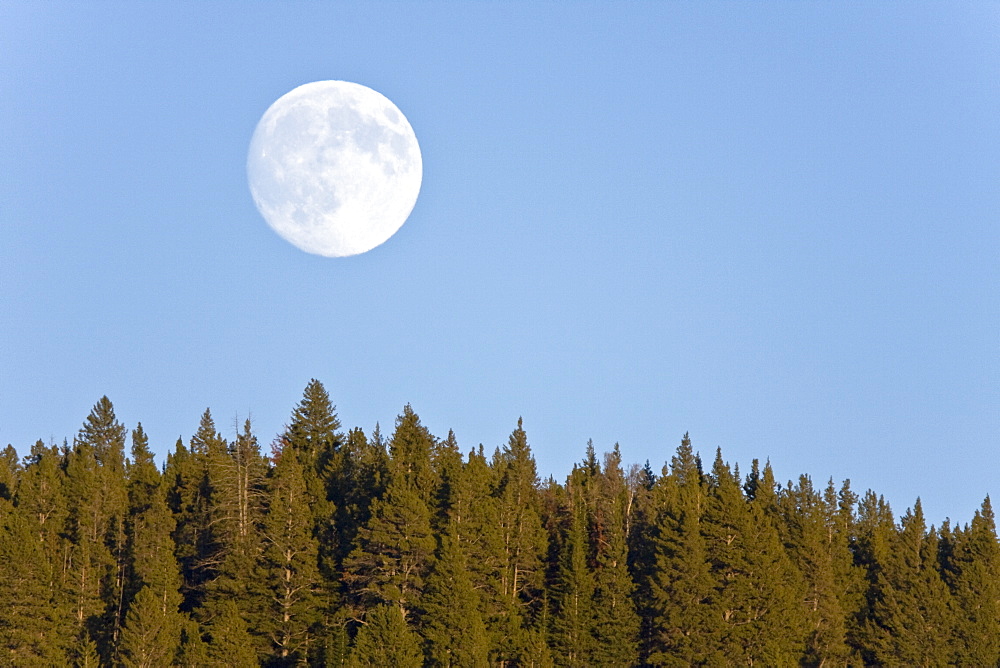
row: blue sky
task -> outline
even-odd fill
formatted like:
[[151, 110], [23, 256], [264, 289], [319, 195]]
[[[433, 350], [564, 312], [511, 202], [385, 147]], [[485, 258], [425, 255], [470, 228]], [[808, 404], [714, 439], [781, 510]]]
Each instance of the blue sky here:
[[[129, 428], [141, 420], [161, 461], [179, 435], [188, 438], [209, 406], [225, 436], [249, 414], [264, 445], [280, 431], [310, 377], [324, 381], [346, 426], [390, 428], [407, 401], [436, 435], [453, 428], [463, 449], [501, 445], [522, 415], [542, 476], [564, 477], [591, 437], [599, 451], [620, 443], [625, 461], [662, 466], [687, 430], [706, 459], [720, 446], [729, 462], [771, 458], [779, 478], [850, 479], [858, 492], [871, 486], [901, 512], [920, 494], [930, 520], [968, 519], [987, 493], [1000, 494], [996, 464], [1000, 433], [1000, 10], [996, 4], [756, 3], [364, 3], [3, 3], [0, 12], [0, 439], [25, 453], [33, 441], [71, 439], [96, 400], [106, 393]], [[389, 242], [364, 255], [333, 260], [303, 253], [270, 231], [255, 209], [246, 184], [245, 155], [256, 122], [273, 101], [299, 84], [326, 79], [352, 80], [384, 93], [405, 113], [417, 134], [424, 160], [422, 191], [410, 219]]]

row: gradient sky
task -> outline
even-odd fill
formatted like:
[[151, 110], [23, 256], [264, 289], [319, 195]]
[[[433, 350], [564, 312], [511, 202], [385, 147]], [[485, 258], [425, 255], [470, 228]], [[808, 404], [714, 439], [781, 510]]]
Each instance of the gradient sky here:
[[[439, 437], [453, 427], [462, 448], [501, 446], [522, 415], [541, 473], [562, 479], [592, 439], [600, 452], [619, 442], [626, 462], [664, 464], [686, 430], [708, 461], [717, 446], [746, 472], [752, 458], [771, 459], [780, 481], [808, 472], [819, 485], [831, 476], [884, 494], [899, 514], [920, 495], [930, 522], [969, 519], [986, 494], [1000, 491], [1000, 5], [957, 3], [364, 3], [29, 3], [0, 2], [0, 440], [25, 454], [35, 440], [71, 441], [93, 404], [106, 393], [129, 429], [141, 420], [160, 463], [179, 435], [188, 440], [207, 406], [227, 438], [249, 413], [264, 447], [282, 428], [310, 377], [325, 382], [344, 425], [389, 431], [407, 401]], [[410, 219], [389, 242], [364, 255], [333, 260], [300, 252], [270, 230], [256, 211], [246, 186], [246, 151], [257, 120], [274, 100], [298, 85], [327, 78], [358, 82], [384, 93], [407, 115], [425, 158], [422, 191]]]

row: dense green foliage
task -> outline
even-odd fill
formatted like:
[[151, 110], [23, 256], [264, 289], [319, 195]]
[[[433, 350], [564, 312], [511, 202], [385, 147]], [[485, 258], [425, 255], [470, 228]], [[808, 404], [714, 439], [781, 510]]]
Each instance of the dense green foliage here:
[[125, 455], [128, 434], [106, 397], [98, 401], [70, 446], [36, 443], [22, 460], [9, 445], [0, 458], [0, 665], [155, 666], [690, 666], [998, 665], [1000, 661], [1000, 547], [989, 497], [968, 526], [927, 526], [919, 500], [897, 520], [884, 500], [871, 491], [859, 498], [846, 483], [815, 489], [809, 477], [778, 485], [769, 464], [754, 462], [745, 478], [717, 453], [708, 471], [686, 434], [658, 476], [649, 466], [624, 468], [617, 447], [599, 459], [591, 443], [564, 483], [539, 480], [522, 422], [490, 457], [480, 446], [463, 456], [453, 434], [441, 440], [430, 433], [410, 406], [404, 407], [389, 438], [352, 429], [345, 435], [324, 386], [313, 380], [265, 457], [248, 421], [229, 443], [206, 410], [188, 444], [179, 441], [159, 470], [140, 424], [131, 433], [131, 457]]

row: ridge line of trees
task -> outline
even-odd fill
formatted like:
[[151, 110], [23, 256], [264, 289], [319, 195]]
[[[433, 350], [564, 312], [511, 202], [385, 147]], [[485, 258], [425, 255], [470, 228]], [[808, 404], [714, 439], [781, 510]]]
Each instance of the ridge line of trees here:
[[231, 442], [221, 436], [208, 409], [187, 444], [180, 440], [158, 468], [140, 423], [129, 434], [106, 397], [99, 399], [71, 444], [48, 446], [39, 440], [22, 460], [9, 444], [0, 456], [0, 664], [16, 666], [588, 666], [879, 666], [1000, 665], [1000, 546], [989, 496], [966, 526], [927, 526], [919, 500], [896, 521], [886, 501], [870, 490], [859, 497], [846, 482], [816, 487], [809, 476], [779, 485], [768, 462], [753, 461], [745, 477], [717, 451], [708, 470], [686, 434], [663, 469], [623, 465], [618, 446], [599, 457], [591, 441], [565, 481], [540, 480], [521, 420], [501, 448], [462, 452], [453, 433], [438, 439], [407, 404], [389, 437], [355, 428], [344, 431], [324, 385], [313, 379], [265, 457], [248, 419]]

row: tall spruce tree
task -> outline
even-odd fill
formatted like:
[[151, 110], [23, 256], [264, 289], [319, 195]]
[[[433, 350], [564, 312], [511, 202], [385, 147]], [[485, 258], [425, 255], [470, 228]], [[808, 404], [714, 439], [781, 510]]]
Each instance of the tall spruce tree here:
[[790, 556], [802, 575], [805, 583], [805, 594], [800, 609], [807, 622], [805, 655], [802, 662], [810, 666], [843, 665], [848, 661], [849, 651], [846, 643], [847, 597], [846, 587], [850, 583], [843, 577], [851, 570], [851, 556], [849, 551], [848, 536], [839, 530], [837, 520], [837, 499], [831, 483], [825, 495], [815, 490], [808, 476], [803, 475], [796, 486], [790, 486], [780, 494], [781, 526]]
[[384, 666], [393, 666], [399, 668], [418, 668], [423, 665], [423, 655], [421, 651], [419, 637], [407, 623], [400, 608], [396, 605], [382, 604], [376, 606], [367, 612], [364, 622], [355, 639], [353, 650], [349, 658], [348, 665], [353, 668], [380, 668]]
[[538, 479], [536, 467], [520, 418], [505, 447], [494, 455], [492, 466], [496, 482], [493, 497], [496, 509], [498, 549], [499, 555], [489, 579], [487, 591], [487, 603], [492, 609], [487, 623], [493, 637], [494, 647], [493, 659], [501, 663], [516, 660], [520, 656], [538, 654], [544, 641], [544, 633], [534, 625], [542, 601], [543, 559], [546, 549], [546, 538], [539, 514]]
[[0, 518], [0, 590], [3, 594], [3, 603], [0, 607], [0, 664], [14, 666], [44, 666], [65, 665], [67, 659], [62, 617], [69, 611], [62, 604], [54, 587], [52, 566], [43, 543], [39, 542], [37, 519], [26, 514], [9, 509]]
[[265, 550], [263, 556], [264, 579], [270, 591], [271, 605], [268, 616], [263, 619], [264, 629], [272, 640], [275, 665], [292, 665], [304, 661], [315, 638], [310, 629], [320, 616], [316, 606], [316, 593], [321, 581], [317, 565], [318, 546], [313, 533], [313, 523], [302, 465], [293, 453], [280, 452], [269, 482], [267, 512], [264, 521]]
[[595, 563], [593, 606], [593, 625], [594, 647], [591, 658], [595, 665], [624, 667], [634, 665], [638, 658], [639, 619], [633, 600], [635, 586], [628, 568], [628, 552], [627, 537], [630, 492], [621, 465], [621, 456], [617, 442], [612, 452], [605, 454], [603, 469], [597, 478], [597, 488], [592, 500], [591, 540]]
[[255, 650], [255, 642], [235, 600], [229, 600], [219, 606], [216, 614], [208, 626], [210, 638], [208, 649], [208, 655], [214, 665], [227, 666], [234, 668], [253, 668], [259, 665], [258, 654]]
[[183, 617], [176, 609], [180, 598], [175, 589], [172, 596], [165, 597], [151, 587], [147, 586], [140, 590], [128, 610], [126, 622], [122, 635], [120, 663], [127, 668], [166, 668], [175, 665], [177, 651], [179, 647]]
[[374, 500], [383, 498], [389, 474], [389, 459], [377, 425], [372, 439], [368, 439], [360, 428], [350, 429], [341, 452], [342, 466], [332, 480], [338, 537], [336, 556], [339, 573], [344, 558], [348, 555], [355, 545], [358, 530], [368, 522], [371, 516], [371, 505]]
[[171, 504], [176, 513], [175, 541], [184, 584], [183, 611], [202, 613], [208, 585], [218, 574], [218, 568], [223, 558], [225, 546], [223, 524], [218, 521], [218, 502], [221, 496], [219, 489], [228, 461], [227, 443], [217, 430], [210, 410], [206, 409], [202, 416], [197, 430], [190, 440], [190, 449], [186, 449], [179, 441], [175, 452], [169, 459], [166, 473], [172, 485], [170, 496]]
[[[803, 587], [799, 575], [792, 566], [769, 515], [759, 504], [746, 502], [738, 477], [722, 459], [718, 450], [710, 478], [710, 493], [703, 524], [706, 550], [715, 583], [712, 605], [716, 623], [721, 622], [714, 640], [713, 655], [723, 657], [727, 663], [749, 665], [785, 665], [796, 662], [802, 653], [804, 632], [799, 604]], [[755, 498], [771, 498], [775, 490], [758, 488]]]
[[426, 589], [421, 599], [423, 636], [426, 640], [426, 651], [427, 663], [434, 666], [455, 667], [487, 666], [489, 645], [483, 620], [480, 612], [479, 595], [473, 586], [463, 548], [455, 533], [455, 526], [451, 525], [443, 537], [432, 570], [428, 576]]
[[[68, 648], [67, 640], [74, 635], [67, 577], [62, 557], [69, 548], [65, 535], [68, 512], [63, 468], [64, 460], [57, 447], [47, 447], [39, 440], [33, 447], [17, 480], [13, 507], [7, 502], [0, 502], [0, 523], [7, 527], [1, 542], [6, 555], [0, 564], [0, 572], [7, 583], [0, 591], [8, 592], [7, 605], [0, 608], [0, 633], [16, 636], [23, 633], [40, 640], [40, 646], [32, 650], [53, 666]], [[25, 655], [12, 663], [30, 665], [31, 661]]]
[[214, 521], [217, 525], [220, 539], [216, 577], [206, 584], [202, 618], [210, 622], [220, 615], [228, 615], [227, 620], [232, 623], [229, 607], [234, 603], [253, 631], [250, 648], [263, 656], [271, 649], [270, 640], [263, 631], [270, 598], [261, 569], [265, 542], [262, 524], [266, 499], [266, 485], [267, 465], [260, 453], [256, 438], [252, 432], [250, 421], [246, 419], [243, 429], [229, 447], [229, 458], [219, 472], [212, 504]]
[[995, 517], [988, 495], [968, 527], [955, 532], [944, 552], [944, 576], [952, 593], [957, 615], [953, 642], [954, 652], [949, 660], [955, 665], [1000, 665], [1000, 546], [997, 541]]
[[649, 529], [650, 563], [639, 563], [639, 571], [643, 579], [641, 592], [647, 619], [647, 636], [644, 650], [649, 663], [663, 666], [699, 665], [716, 661], [712, 638], [720, 632], [720, 622], [712, 606], [714, 589], [702, 525], [708, 505], [708, 489], [703, 477], [699, 460], [693, 449], [689, 435], [685, 434], [672, 459], [670, 467], [655, 483], [647, 499]]
[[336, 505], [337, 481], [344, 466], [341, 450], [345, 438], [340, 431], [341, 425], [327, 391], [320, 381], [311, 379], [304, 390], [302, 399], [294, 409], [289, 423], [282, 436], [284, 456], [293, 454], [300, 463], [308, 497], [308, 504], [313, 523], [313, 533], [318, 545], [318, 566], [322, 579], [316, 595], [326, 617], [337, 604], [335, 600], [339, 585], [337, 573], [339, 559]]
[[82, 648], [87, 645], [86, 638], [90, 638], [100, 648], [103, 662], [111, 662], [115, 655], [120, 632], [124, 621], [124, 605], [127, 552], [125, 517], [128, 503], [124, 471], [125, 428], [118, 422], [111, 402], [103, 396], [89, 414], [76, 438], [66, 464], [67, 496], [69, 509], [68, 530], [71, 544], [66, 561], [75, 620]]
[[893, 514], [884, 498], [869, 490], [859, 499], [857, 515], [851, 547], [855, 565], [863, 574], [862, 595], [854, 614], [848, 618], [847, 631], [848, 642], [854, 652], [867, 666], [877, 663], [875, 651], [877, 627], [873, 622], [875, 618], [875, 609], [881, 597], [882, 587], [880, 577], [884, 582], [885, 577], [882, 572], [888, 559], [895, 530]]
[[946, 665], [952, 656], [947, 642], [941, 642], [953, 635], [954, 621], [951, 596], [938, 570], [938, 547], [936, 531], [927, 531], [919, 498], [913, 508], [903, 515], [899, 529], [890, 535], [890, 548], [884, 556], [876, 575], [875, 586], [877, 590], [869, 621], [871, 650], [877, 663], [922, 666]]
[[562, 519], [559, 534], [558, 565], [552, 595], [555, 608], [552, 618], [552, 646], [558, 665], [572, 667], [590, 666], [593, 662], [594, 640], [594, 612], [593, 603], [594, 587], [593, 574], [588, 564], [588, 515], [585, 494], [587, 485], [594, 474], [593, 469], [574, 467], [567, 481], [565, 498], [561, 509]]
[[359, 528], [355, 548], [344, 563], [344, 575], [358, 609], [364, 611], [381, 604], [397, 605], [407, 623], [411, 622], [432, 563], [436, 544], [431, 525], [433, 514], [433, 500], [436, 496], [436, 480], [431, 464], [431, 453], [435, 441], [408, 404], [397, 420], [396, 429], [391, 440], [388, 482], [384, 496], [370, 503], [370, 517], [366, 525]]

